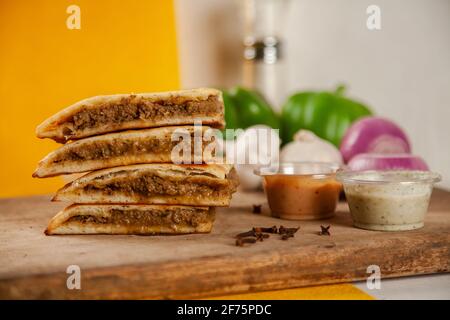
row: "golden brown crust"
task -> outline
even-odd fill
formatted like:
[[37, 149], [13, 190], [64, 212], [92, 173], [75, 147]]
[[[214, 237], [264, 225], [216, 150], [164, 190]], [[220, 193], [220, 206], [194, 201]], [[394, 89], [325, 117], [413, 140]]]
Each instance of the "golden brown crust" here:
[[[38, 138], [51, 138], [58, 142], [65, 142], [72, 139], [78, 139], [90, 136], [130, 129], [136, 129], [174, 125], [187, 125], [194, 124], [194, 121], [202, 121], [202, 124], [220, 128], [224, 127], [224, 113], [222, 96], [220, 91], [208, 88], [157, 93], [129, 94], [122, 94], [92, 97], [78, 102], [59, 112], [46, 120], [37, 127], [36, 134]], [[204, 105], [195, 105], [204, 102]], [[123, 118], [119, 117], [123, 112]], [[94, 114], [97, 120], [93, 119]]]
[[[58, 149], [52, 152], [39, 162], [38, 166], [32, 177], [47, 177], [64, 174], [84, 172], [106, 168], [143, 163], [169, 163], [176, 159], [172, 159], [172, 149], [179, 141], [172, 141], [172, 134], [178, 132], [183, 132], [192, 136], [194, 135], [195, 126], [176, 126], [172, 127], [168, 127], [126, 131], [85, 138], [74, 142], [65, 144]], [[201, 158], [204, 162], [211, 161], [213, 155], [209, 154], [204, 149], [207, 143], [203, 143], [203, 148]], [[202, 125], [200, 134], [211, 128]], [[191, 156], [194, 156], [195, 147], [191, 146]], [[193, 136], [191, 141], [194, 141]]]
[[140, 165], [124, 166], [92, 172], [68, 184], [59, 190], [53, 199], [55, 201], [69, 201], [79, 203], [132, 203], [188, 205], [199, 206], [228, 206], [233, 192], [236, 190], [237, 180], [233, 177], [228, 178], [232, 167], [228, 165], [185, 165], [163, 164], [142, 164]]
[[176, 206], [152, 205], [125, 205], [121, 204], [109, 205], [105, 204], [97, 205], [84, 205], [76, 204], [68, 207], [61, 211], [51, 219], [45, 232], [46, 235], [69, 234], [175, 234], [198, 233], [210, 232], [214, 221], [215, 215], [214, 208], [202, 207]]

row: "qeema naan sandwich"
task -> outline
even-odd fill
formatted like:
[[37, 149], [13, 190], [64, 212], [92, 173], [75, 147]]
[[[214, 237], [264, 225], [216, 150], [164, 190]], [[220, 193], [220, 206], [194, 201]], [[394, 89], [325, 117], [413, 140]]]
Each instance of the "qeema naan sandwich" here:
[[75, 140], [91, 136], [124, 130], [179, 125], [190, 125], [197, 121], [201, 121], [203, 125], [207, 125], [217, 128], [224, 128], [224, 109], [222, 95], [219, 90], [207, 88], [156, 93], [124, 94], [109, 95], [92, 97], [78, 102], [57, 113], [46, 120], [37, 127], [36, 134], [38, 138], [50, 138], [58, 142], [64, 143], [69, 140]]
[[51, 219], [45, 232], [46, 235], [81, 234], [135, 234], [140, 235], [163, 234], [174, 234], [207, 233], [211, 231], [215, 216], [214, 208], [205, 207], [183, 206], [151, 205], [146, 205], [102, 204], [98, 205], [74, 204], [61, 211]]
[[49, 154], [39, 162], [38, 166], [32, 176], [41, 178], [58, 175], [83, 172], [112, 167], [143, 163], [170, 163], [174, 161], [181, 163], [182, 154], [174, 152], [174, 159], [172, 159], [172, 150], [181, 141], [172, 139], [172, 135], [181, 132], [185, 135], [189, 134], [191, 145], [190, 154], [191, 164], [196, 159], [205, 162], [212, 162], [214, 156], [213, 152], [204, 150], [208, 142], [201, 142], [201, 148], [195, 148], [194, 143], [194, 130], [199, 130], [195, 132], [202, 137], [204, 132], [211, 128], [204, 126], [194, 129], [194, 126], [176, 126], [168, 127], [124, 131], [86, 138], [66, 144]]
[[152, 204], [169, 204], [203, 206], [228, 206], [233, 192], [235, 192], [238, 184], [238, 179], [234, 169], [231, 165], [221, 165], [217, 164], [205, 165], [146, 164], [123, 166], [100, 170], [89, 173], [71, 182], [59, 190], [58, 190], [52, 201], [68, 201], [76, 203], [129, 203]]

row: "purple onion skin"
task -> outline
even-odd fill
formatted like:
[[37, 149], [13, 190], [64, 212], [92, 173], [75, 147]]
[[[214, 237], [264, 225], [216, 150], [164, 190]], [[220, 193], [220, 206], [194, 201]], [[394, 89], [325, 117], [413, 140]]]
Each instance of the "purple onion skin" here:
[[366, 153], [357, 155], [351, 159], [347, 165], [347, 168], [352, 171], [377, 170], [413, 170], [428, 171], [429, 167], [422, 158], [408, 154], [380, 154]]
[[[411, 149], [408, 137], [400, 127], [390, 120], [380, 117], [373, 117], [372, 116], [362, 118], [353, 123], [347, 130], [340, 145], [340, 150], [346, 164], [355, 156], [362, 153], [380, 152], [387, 153], [410, 153]], [[385, 151], [379, 149], [380, 143], [377, 143], [382, 140], [385, 146], [389, 145], [389, 142], [385, 142], [391, 138], [391, 147], [385, 148]]]

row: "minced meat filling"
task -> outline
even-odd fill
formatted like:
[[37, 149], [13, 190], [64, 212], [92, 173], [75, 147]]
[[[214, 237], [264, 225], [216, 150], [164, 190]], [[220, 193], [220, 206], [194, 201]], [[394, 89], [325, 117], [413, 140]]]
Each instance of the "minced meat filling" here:
[[170, 226], [174, 224], [181, 225], [187, 225], [195, 227], [203, 223], [210, 222], [213, 218], [213, 213], [207, 210], [202, 210], [194, 208], [173, 208], [162, 210], [155, 209], [147, 210], [139, 210], [133, 209], [127, 210], [111, 209], [108, 216], [79, 215], [71, 218], [66, 222], [72, 222], [74, 221], [83, 223], [106, 224], [133, 225], [146, 226]]
[[211, 197], [218, 197], [227, 196], [230, 192], [230, 187], [227, 181], [215, 181], [215, 179], [205, 179], [205, 177], [190, 177], [188, 181], [180, 179], [172, 179], [164, 178], [154, 174], [148, 173], [135, 178], [123, 180], [119, 180], [104, 184], [90, 184], [84, 187], [84, 191], [99, 191], [105, 194], [113, 194], [117, 192], [123, 193], [129, 195], [138, 195], [144, 198], [154, 195], [173, 196]]
[[140, 119], [145, 120], [151, 119], [155, 120], [177, 116], [188, 115], [202, 115], [209, 116], [221, 111], [221, 105], [218, 101], [218, 96], [211, 96], [204, 100], [197, 100], [185, 101], [178, 104], [166, 101], [148, 101], [143, 98], [139, 98], [135, 96], [131, 96], [123, 99], [118, 104], [117, 102], [106, 104], [100, 108], [82, 110], [73, 116], [68, 122], [73, 124], [73, 130], [82, 130], [112, 123], [121, 123]]
[[[121, 140], [117, 139], [112, 141], [96, 141], [86, 145], [80, 145], [79, 147], [73, 148], [61, 154], [53, 160], [53, 163], [58, 163], [64, 161], [72, 161], [91, 160], [106, 159], [125, 155], [129, 156], [136, 155], [143, 155], [152, 153], [157, 154], [169, 154], [172, 150], [179, 142], [177, 141], [173, 141], [169, 138], [143, 138], [136, 140]], [[193, 154], [195, 150], [194, 144], [193, 139], [191, 149]], [[203, 150], [206, 146], [206, 144], [202, 144]]]
[[154, 139], [125, 140], [103, 141], [97, 141], [87, 145], [81, 145], [80, 147], [74, 148], [65, 153], [61, 154], [58, 158], [54, 160], [54, 164], [62, 161], [85, 160], [105, 159], [125, 155], [137, 155], [151, 153], [159, 153], [170, 152], [177, 142], [171, 142], [170, 140], [154, 138]]

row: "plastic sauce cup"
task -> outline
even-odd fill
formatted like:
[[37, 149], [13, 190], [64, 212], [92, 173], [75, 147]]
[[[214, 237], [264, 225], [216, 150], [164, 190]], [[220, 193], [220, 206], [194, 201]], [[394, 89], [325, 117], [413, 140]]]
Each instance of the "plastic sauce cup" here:
[[423, 227], [425, 215], [428, 209], [430, 198], [434, 184], [442, 179], [439, 174], [427, 171], [389, 170], [387, 171], [341, 171], [337, 173], [337, 179], [342, 182], [353, 220], [355, 226], [364, 229], [386, 231], [396, 231], [417, 229]]
[[272, 216], [284, 219], [295, 220], [308, 220], [328, 218], [334, 215], [340, 192], [342, 186], [335, 178], [335, 172], [339, 169], [339, 165], [330, 163], [312, 162], [300, 162], [296, 163], [283, 163], [276, 167], [259, 168], [253, 172], [263, 178], [263, 184]]

